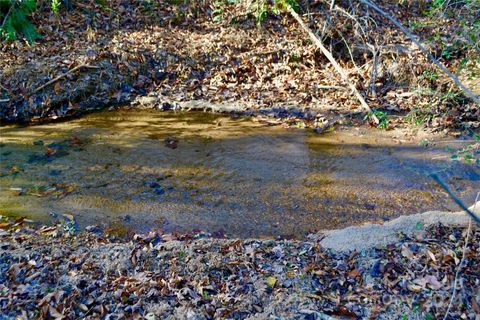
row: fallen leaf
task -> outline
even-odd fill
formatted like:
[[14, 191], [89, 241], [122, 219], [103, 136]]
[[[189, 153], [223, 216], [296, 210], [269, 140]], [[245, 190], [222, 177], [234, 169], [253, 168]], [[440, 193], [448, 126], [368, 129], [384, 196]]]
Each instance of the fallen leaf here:
[[353, 269], [355, 270], [350, 271], [347, 276], [350, 278], [355, 278], [361, 275], [361, 272], [357, 269]]
[[427, 250], [427, 252], [431, 260], [435, 263], [437, 262], [435, 255], [429, 250]]

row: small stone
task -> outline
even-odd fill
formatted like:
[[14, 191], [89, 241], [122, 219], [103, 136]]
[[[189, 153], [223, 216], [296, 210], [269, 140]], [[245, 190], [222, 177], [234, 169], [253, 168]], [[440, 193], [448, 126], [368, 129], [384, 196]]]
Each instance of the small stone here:
[[149, 187], [152, 188], [159, 188], [161, 187], [159, 183], [155, 181], [155, 182], [150, 183]]
[[165, 190], [159, 187], [160, 188], [155, 188], [155, 193], [159, 195], [163, 195], [165, 192]]
[[383, 272], [382, 274], [381, 267], [382, 267], [381, 264], [380, 260], [377, 260], [373, 266], [370, 272], [370, 275], [373, 277], [378, 277], [382, 276]]
[[364, 205], [365, 209], [373, 211], [374, 209], [375, 211], [376, 205], [373, 203], [365, 203]]
[[102, 234], [103, 232], [101, 228], [95, 225], [92, 225], [85, 227], [85, 230], [88, 232], [94, 233], [98, 235]]

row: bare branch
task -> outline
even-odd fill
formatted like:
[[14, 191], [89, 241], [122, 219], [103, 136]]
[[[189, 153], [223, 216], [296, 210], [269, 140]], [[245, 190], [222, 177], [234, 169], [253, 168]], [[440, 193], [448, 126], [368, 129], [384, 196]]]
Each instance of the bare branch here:
[[470, 98], [480, 105], [480, 98], [467, 87], [452, 73], [438, 60], [430, 53], [415, 35], [406, 28], [397, 20], [390, 15], [375, 4], [367, 0], [360, 0], [360, 2], [370, 7], [382, 15], [389, 20], [411, 39], [415, 44], [432, 62], [452, 79]]
[[450, 196], [460, 208], [466, 212], [474, 220], [478, 223], [480, 223], [480, 217], [479, 217], [472, 211], [468, 208], [466, 206], [453, 192], [450, 188], [436, 173], [432, 173], [431, 176]]
[[[443, 320], [447, 320], [449, 317], [450, 311], [456, 296], [457, 286], [458, 281], [461, 270], [465, 262], [467, 248], [469, 243], [469, 241], [472, 225], [472, 220], [470, 219], [465, 239], [464, 246], [462, 252], [462, 258], [455, 274], [455, 277], [453, 285], [453, 290], [447, 310], [444, 316]], [[475, 211], [478, 201], [480, 195], [480, 191], [476, 197], [475, 203], [474, 206], [474, 211]]]
[[344, 81], [348, 84], [349, 87], [355, 95], [364, 109], [369, 113], [376, 124], [379, 124], [379, 120], [368, 105], [363, 97], [348, 77], [347, 73], [343, 69], [336, 61], [333, 56], [331, 52], [327, 49], [325, 47], [321, 41], [312, 31], [309, 27], [307, 27], [301, 18], [289, 4], [288, 9], [289, 12], [299, 24], [302, 28], [309, 36], [313, 43], [318, 47], [340, 75]]
[[69, 74], [74, 72], [82, 68], [97, 69], [99, 69], [99, 67], [90, 65], [82, 64], [81, 64], [60, 75], [41, 86], [32, 91], [29, 95], [32, 95], [50, 85], [60, 80]]

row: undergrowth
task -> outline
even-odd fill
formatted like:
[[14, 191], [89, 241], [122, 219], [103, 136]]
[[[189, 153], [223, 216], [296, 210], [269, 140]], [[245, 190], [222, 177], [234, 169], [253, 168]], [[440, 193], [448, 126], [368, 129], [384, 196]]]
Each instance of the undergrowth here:
[[0, 20], [2, 23], [0, 26], [0, 38], [4, 40], [16, 40], [20, 34], [29, 42], [33, 42], [41, 37], [37, 32], [35, 27], [28, 17], [32, 13], [37, 9], [37, 5], [35, 0], [0, 0]]
[[46, 1], [26, 0], [0, 0], [0, 40], [12, 41], [21, 38], [23, 38], [31, 44], [42, 37], [37, 31], [35, 26], [29, 17], [37, 10], [37, 8], [45, 3], [47, 3], [51, 10], [56, 15], [58, 15], [63, 3], [68, 7], [70, 7], [70, 0], [50, 0]]
[[291, 6], [294, 10], [299, 11], [300, 7], [296, 1], [292, 0], [218, 0], [214, 2], [215, 8], [212, 14], [213, 21], [218, 22], [222, 21], [227, 13], [226, 6], [239, 3], [243, 1], [246, 1], [246, 10], [243, 14], [254, 17], [258, 25], [268, 18], [269, 14], [277, 15], [281, 14], [287, 10], [288, 6]]

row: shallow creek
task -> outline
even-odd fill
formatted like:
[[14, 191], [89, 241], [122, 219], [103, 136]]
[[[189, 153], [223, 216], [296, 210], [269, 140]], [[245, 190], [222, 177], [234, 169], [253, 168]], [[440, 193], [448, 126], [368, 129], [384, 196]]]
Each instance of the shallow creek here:
[[242, 237], [283, 236], [301, 237], [310, 232], [369, 222], [379, 222], [401, 215], [433, 210], [457, 210], [452, 202], [428, 175], [432, 170], [439, 173], [470, 204], [480, 186], [480, 169], [478, 165], [452, 160], [449, 146], [457, 148], [461, 141], [438, 141], [426, 147], [416, 142], [401, 141], [380, 130], [356, 128], [320, 135], [303, 130], [269, 126], [250, 120], [203, 113], [176, 113], [135, 110], [95, 113], [73, 121], [26, 127], [7, 126], [0, 128], [0, 215], [25, 216], [35, 221], [46, 222], [66, 215], [73, 216], [80, 226], [97, 225], [123, 231], [143, 232], [155, 227], [167, 231], [187, 231], [197, 230]]

